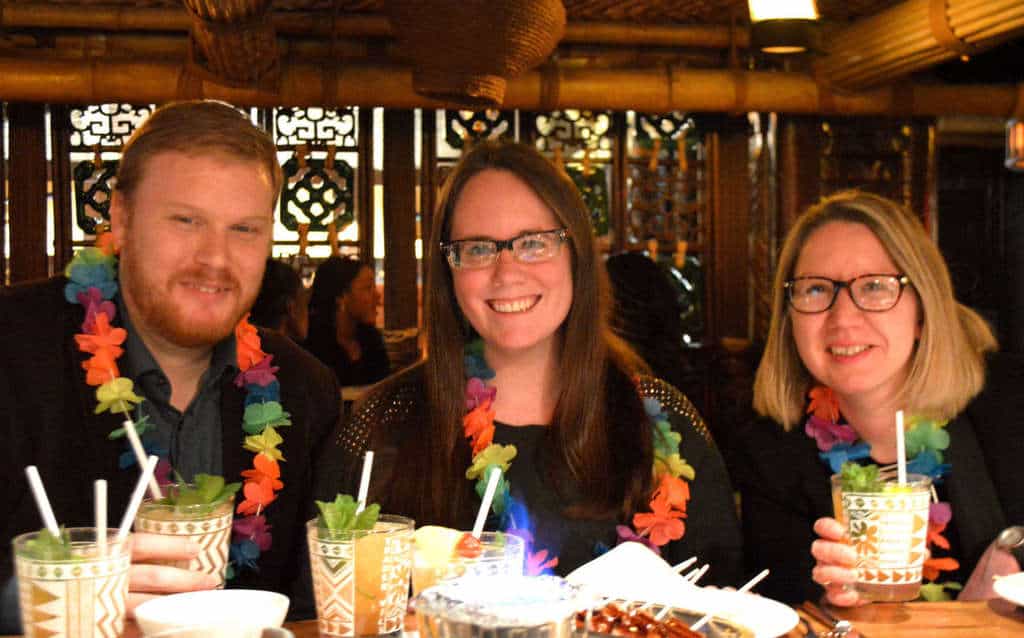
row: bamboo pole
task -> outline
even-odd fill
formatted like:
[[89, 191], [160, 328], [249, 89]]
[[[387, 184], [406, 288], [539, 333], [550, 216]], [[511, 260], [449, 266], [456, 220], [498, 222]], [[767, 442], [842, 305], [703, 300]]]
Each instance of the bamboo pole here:
[[874, 86], [962, 55], [976, 53], [1024, 32], [1024, 3], [1020, 0], [909, 0], [864, 19], [834, 34], [829, 55], [815, 65], [816, 72], [837, 86], [854, 90]]
[[[8, 2], [0, 15], [0, 28], [84, 29], [106, 31], [189, 31], [188, 13], [183, 9], [96, 5], [74, 5], [37, 2]], [[580, 44], [602, 44], [623, 46], [682, 47], [724, 49], [730, 47], [730, 27], [717, 25], [683, 25], [629, 24], [614, 22], [577, 22], [568, 23], [562, 42]], [[389, 22], [383, 14], [340, 13], [335, 21], [330, 12], [277, 11], [272, 15], [276, 33], [301, 36], [394, 37]], [[743, 27], [732, 32], [738, 48], [749, 47], [749, 31]]]
[[[580, 108], [666, 112], [675, 110], [718, 112], [778, 112], [812, 114], [930, 116], [959, 114], [1010, 117], [1018, 106], [1018, 94], [1024, 96], [1024, 86], [981, 85], [965, 86], [902, 85], [854, 93], [834, 93], [809, 76], [797, 73], [737, 72], [675, 68], [631, 70], [549, 68], [510, 79], [503, 108], [538, 110]], [[53, 59], [48, 60], [0, 57], [0, 100], [16, 102], [93, 103], [113, 102], [160, 103], [175, 99], [202, 97], [221, 99], [240, 105], [267, 106], [321, 106], [348, 105], [399, 108], [440, 108], [447, 105], [421, 97], [412, 90], [412, 72], [406, 67], [352, 62], [327, 71], [322, 65], [283, 63], [277, 91], [230, 88], [192, 78], [180, 62]]]

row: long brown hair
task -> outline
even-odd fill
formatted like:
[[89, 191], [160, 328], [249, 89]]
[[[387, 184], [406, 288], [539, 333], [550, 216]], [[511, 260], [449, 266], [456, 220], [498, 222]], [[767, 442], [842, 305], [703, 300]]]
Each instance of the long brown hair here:
[[814, 231], [831, 222], [857, 223], [867, 227], [879, 240], [900, 272], [908, 277], [919, 300], [921, 316], [921, 337], [911, 356], [911, 366], [898, 398], [900, 404], [917, 413], [948, 419], [959, 413], [984, 385], [985, 367], [984, 353], [997, 349], [997, 343], [989, 327], [979, 315], [955, 300], [950, 276], [943, 257], [917, 218], [910, 211], [883, 197], [856, 191], [846, 191], [830, 196], [807, 210], [789, 231], [781, 252], [773, 286], [772, 317], [764, 354], [756, 374], [754, 390], [754, 409], [790, 429], [802, 416], [806, 392], [814, 381], [797, 353], [783, 285], [790, 278], [804, 246]]
[[[559, 375], [563, 387], [548, 434], [551, 464], [588, 500], [572, 509], [577, 515], [587, 516], [640, 509], [649, 497], [651, 485], [651, 436], [639, 397], [629, 377], [646, 366], [609, 330], [610, 288], [594, 239], [587, 209], [572, 181], [534, 149], [521, 143], [481, 142], [466, 153], [447, 180], [440, 196], [431, 239], [425, 251], [426, 286], [424, 308], [428, 356], [421, 369], [427, 396], [417, 437], [405, 437], [403, 460], [418, 466], [402, 473], [416, 479], [391, 491], [423, 521], [452, 521], [465, 512], [470, 494], [463, 472], [470, 462], [470, 451], [461, 429], [465, 408], [464, 346], [476, 335], [458, 308], [449, 267], [439, 246], [448, 240], [453, 212], [465, 185], [482, 170], [508, 171], [532, 189], [568, 231], [574, 298], [563, 325]], [[407, 443], [410, 438], [417, 438], [415, 447]]]

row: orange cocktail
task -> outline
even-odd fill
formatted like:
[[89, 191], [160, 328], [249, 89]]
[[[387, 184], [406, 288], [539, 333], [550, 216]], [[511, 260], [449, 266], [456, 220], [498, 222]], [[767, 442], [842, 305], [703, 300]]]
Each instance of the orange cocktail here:
[[396, 635], [401, 632], [406, 611], [410, 578], [413, 520], [404, 517], [381, 515], [372, 530], [354, 530], [334, 531], [320, 527], [318, 518], [307, 522], [307, 538], [320, 633], [333, 637]]

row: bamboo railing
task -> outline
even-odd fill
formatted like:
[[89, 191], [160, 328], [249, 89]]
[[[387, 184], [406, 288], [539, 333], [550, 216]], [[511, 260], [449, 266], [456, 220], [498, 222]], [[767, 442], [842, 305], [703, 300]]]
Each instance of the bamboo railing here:
[[[510, 80], [502, 108], [540, 110], [580, 108], [665, 112], [674, 110], [742, 113], [751, 111], [813, 114], [931, 116], [960, 114], [1008, 117], [1024, 106], [1024, 85], [922, 85], [904, 84], [855, 93], [834, 93], [808, 75], [795, 73], [709, 71], [676, 68], [620, 70], [558, 68], [548, 65], [541, 71], [531, 71]], [[225, 87], [190, 76], [185, 64], [173, 61], [50, 60], [0, 57], [0, 100], [66, 103], [98, 103], [107, 102], [160, 103], [175, 99], [203, 97], [222, 99], [240, 105], [267, 106], [282, 105], [305, 106], [353, 105], [398, 108], [438, 108], [446, 105], [421, 97], [413, 91], [411, 68], [354, 62], [333, 67], [283, 62], [277, 91]]]

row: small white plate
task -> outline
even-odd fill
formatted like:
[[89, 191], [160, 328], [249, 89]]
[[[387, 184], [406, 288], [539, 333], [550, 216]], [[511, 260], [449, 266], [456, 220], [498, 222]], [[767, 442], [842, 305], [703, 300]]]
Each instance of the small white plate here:
[[993, 587], [996, 594], [1005, 599], [1017, 605], [1024, 606], [1024, 571], [1011, 575], [999, 578], [995, 581]]

